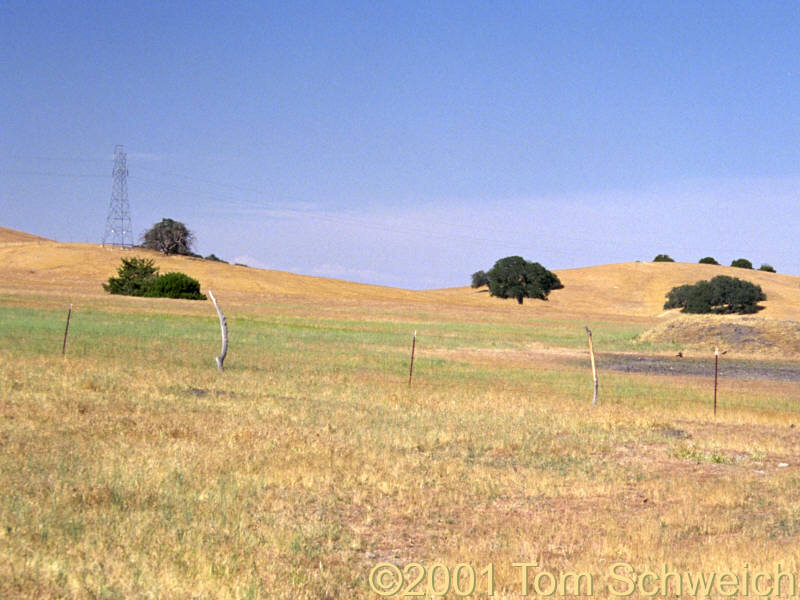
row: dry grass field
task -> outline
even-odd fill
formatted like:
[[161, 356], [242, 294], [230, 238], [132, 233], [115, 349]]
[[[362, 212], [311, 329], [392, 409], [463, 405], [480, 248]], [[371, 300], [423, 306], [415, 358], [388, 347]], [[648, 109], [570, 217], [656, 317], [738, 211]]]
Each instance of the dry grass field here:
[[[663, 296], [672, 286], [724, 273], [761, 284], [767, 295], [764, 332], [798, 317], [800, 278], [704, 265], [635, 263], [559, 271], [564, 287], [545, 302], [508, 303], [468, 288], [422, 291], [393, 289], [153, 254], [162, 272], [182, 270], [213, 290], [227, 315], [231, 338], [225, 372], [215, 370], [220, 330], [211, 302], [107, 296], [101, 287], [127, 253], [86, 244], [63, 244], [0, 229], [0, 594], [0, 598], [201, 598], [558, 597], [795, 597], [800, 595], [800, 382], [724, 377], [724, 362], [748, 358], [768, 369], [773, 360], [794, 366], [792, 346], [770, 345], [771, 353], [726, 342], [717, 416], [713, 414], [713, 357], [707, 352], [718, 334], [678, 340], [652, 334], [678, 317], [662, 314]], [[709, 362], [704, 377], [604, 371], [604, 353], [671, 358], [687, 344], [693, 360]], [[600, 372], [600, 402], [593, 409], [584, 324], [593, 328]], [[68, 304], [74, 304], [66, 355], [60, 355]], [[411, 335], [418, 332], [413, 384], [408, 384]]]

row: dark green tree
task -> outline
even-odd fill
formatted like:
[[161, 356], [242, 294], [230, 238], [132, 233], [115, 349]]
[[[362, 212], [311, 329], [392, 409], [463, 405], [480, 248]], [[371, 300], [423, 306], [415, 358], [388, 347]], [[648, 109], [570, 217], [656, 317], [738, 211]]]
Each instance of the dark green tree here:
[[707, 256], [708, 257], [701, 258], [699, 261], [700, 264], [706, 264], [719, 265], [718, 261], [716, 261], [713, 257]]
[[760, 286], [740, 279], [722, 275], [713, 278], [709, 281], [700, 281], [693, 285], [684, 285], [673, 288], [667, 295], [667, 301], [664, 306], [665, 309], [680, 308], [686, 313], [749, 314], [757, 312], [760, 308], [758, 302], [767, 299]]
[[155, 224], [148, 231], [143, 234], [142, 241], [142, 246], [151, 249], [167, 254], [193, 255], [191, 250], [191, 246], [194, 241], [194, 234], [182, 223], [165, 217], [161, 222]]
[[774, 267], [768, 264], [762, 264], [759, 268], [760, 271], [775, 273], [776, 271]]
[[134, 257], [128, 258], [122, 257], [122, 265], [118, 268], [117, 277], [110, 277], [107, 283], [103, 284], [103, 289], [112, 294], [143, 296], [158, 276], [158, 269], [152, 259]]
[[480, 270], [472, 274], [471, 288], [478, 288], [489, 285], [489, 280], [488, 276], [485, 271]]
[[652, 262], [676, 262], [669, 255], [665, 254], [658, 254], [653, 260]]
[[752, 262], [744, 258], [740, 258], [732, 261], [731, 266], [734, 267], [748, 269], [753, 269]]
[[694, 286], [690, 284], [673, 287], [667, 295], [667, 301], [664, 306], [665, 309], [684, 308], [691, 293]]
[[686, 313], [703, 314], [712, 312], [713, 296], [712, 284], [708, 281], [700, 281], [690, 288], [686, 296], [686, 301], [682, 311]]
[[551, 290], [563, 288], [563, 286], [557, 276], [537, 262], [530, 262], [518, 256], [511, 256], [498, 260], [495, 265], [487, 272], [489, 289], [492, 296], [503, 298], [515, 298], [521, 305], [525, 297], [546, 300]]

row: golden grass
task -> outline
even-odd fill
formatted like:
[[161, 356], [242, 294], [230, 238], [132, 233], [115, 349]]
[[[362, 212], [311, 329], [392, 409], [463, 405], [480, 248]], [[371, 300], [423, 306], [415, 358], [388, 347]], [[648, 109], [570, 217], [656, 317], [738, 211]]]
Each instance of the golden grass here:
[[675, 286], [710, 279], [718, 275], [725, 275], [750, 281], [761, 286], [768, 298], [760, 315], [766, 317], [791, 319], [800, 317], [800, 277], [795, 276], [713, 265], [682, 263], [627, 263], [558, 271], [559, 277], [565, 285], [565, 289], [552, 293], [551, 300], [554, 309], [562, 309], [571, 313], [588, 312], [596, 305], [604, 306], [611, 314], [654, 316], [662, 314], [666, 293]]
[[0, 244], [4, 245], [9, 244], [51, 241], [45, 238], [24, 232], [19, 231], [3, 227], [0, 227]]
[[269, 303], [274, 299], [283, 304], [295, 297], [352, 307], [352, 303], [405, 303], [409, 305], [426, 304], [440, 308], [474, 309], [477, 314], [490, 314], [496, 318], [527, 316], [594, 318], [609, 316], [643, 320], [662, 315], [666, 292], [675, 286], [723, 274], [746, 279], [762, 286], [768, 298], [759, 317], [800, 320], [800, 277], [712, 265], [680, 263], [626, 263], [556, 271], [566, 288], [552, 293], [548, 302], [527, 301], [521, 308], [513, 300], [502, 301], [468, 287], [437, 290], [413, 291], [225, 264], [177, 256], [163, 256], [158, 253], [139, 249], [127, 250], [103, 248], [95, 244], [58, 243], [0, 227], [0, 286], [7, 291], [29, 294], [31, 290], [46, 290], [48, 294], [98, 298], [105, 296], [100, 284], [115, 273], [121, 256], [138, 255], [156, 259], [162, 273], [179, 270], [199, 279], [205, 289], [219, 290], [242, 304]]
[[[4, 350], [2, 371], [3, 399], [3, 483], [9, 492], [0, 512], [3, 522], [0, 575], [1, 597], [109, 597], [322, 598], [369, 597], [368, 573], [377, 562], [495, 566], [496, 597], [520, 597], [516, 562], [537, 561], [547, 572], [588, 571], [600, 582], [610, 564], [621, 561], [655, 569], [664, 563], [690, 572], [797, 564], [798, 502], [796, 498], [798, 433], [790, 426], [796, 415], [766, 408], [724, 407], [714, 422], [707, 402], [697, 402], [705, 381], [605, 376], [601, 409], [587, 412], [588, 390], [575, 388], [570, 369], [518, 375], [499, 385], [476, 385], [479, 374], [464, 365], [457, 380], [444, 379], [423, 367], [417, 386], [408, 389], [401, 375], [319, 368], [290, 352], [278, 358], [296, 361], [292, 372], [273, 371], [276, 365], [225, 372], [148, 363], [144, 354], [128, 359], [38, 357], [17, 365]], [[765, 392], [727, 386], [723, 398], [752, 404], [778, 390], [797, 396], [798, 385], [782, 384]], [[678, 396], [672, 404], [653, 394]]]
[[[614, 562], [628, 562], [639, 572], [668, 568], [690, 573], [783, 569], [797, 574], [800, 567], [799, 383], [721, 380], [718, 417], [711, 415], [711, 379], [601, 373], [600, 406], [592, 410], [589, 365], [580, 363], [585, 318], [595, 327], [596, 343], [635, 352], [634, 336], [658, 321], [649, 290], [697, 272], [682, 265], [629, 265], [559, 272], [566, 286], [547, 303], [504, 303], [467, 289], [415, 292], [337, 282], [177, 258], [157, 258], [162, 271], [184, 270], [215, 291], [228, 315], [232, 343], [225, 373], [214, 370], [218, 328], [209, 302], [107, 297], [98, 284], [114, 273], [121, 252], [50, 241], [0, 247], [0, 487], [0, 598], [376, 598], [367, 580], [373, 566], [387, 561], [414, 572], [412, 563], [473, 566], [477, 572], [476, 598], [523, 598], [518, 562], [538, 562], [529, 574], [587, 572], [594, 578], [593, 597], [609, 598], [608, 572]], [[605, 313], [587, 295], [609, 300], [624, 281], [637, 281], [636, 300]], [[67, 358], [59, 356], [65, 303], [76, 302]], [[420, 328], [414, 384], [407, 386], [410, 331]], [[488, 596], [486, 566], [493, 564], [494, 595]], [[444, 584], [440, 568], [432, 584]]]

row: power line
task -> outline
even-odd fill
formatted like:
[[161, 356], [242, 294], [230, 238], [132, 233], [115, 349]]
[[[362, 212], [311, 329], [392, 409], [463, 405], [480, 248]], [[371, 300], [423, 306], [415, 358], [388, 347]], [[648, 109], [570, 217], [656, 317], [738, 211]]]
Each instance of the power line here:
[[7, 170], [3, 168], [0, 172], [5, 175], [21, 175], [26, 176], [49, 177], [81, 178], [104, 178], [108, 176], [106, 175], [82, 173], [62, 173], [42, 171]]
[[[417, 218], [414, 222], [422, 226], [399, 225], [395, 222], [379, 222], [373, 219], [368, 220], [339, 213], [332, 214], [317, 210], [300, 209], [286, 206], [286, 202], [301, 203], [303, 199], [283, 197], [281, 203], [242, 199], [239, 193], [243, 192], [268, 198], [273, 192], [256, 186], [246, 186], [157, 169], [142, 164], [138, 169], [159, 177], [181, 179], [216, 187], [216, 191], [200, 190], [139, 176], [131, 178], [137, 181], [197, 197], [205, 198], [214, 201], [216, 207], [223, 206], [237, 212], [247, 209], [263, 211], [271, 218], [299, 218], [350, 226], [371, 230], [406, 235], [422, 235], [443, 240], [455, 240], [512, 249], [516, 251], [524, 250], [519, 243], [510, 238], [508, 231], [495, 228], [490, 222], [481, 224], [480, 231], [491, 235], [476, 235], [472, 233], [440, 231], [445, 221], [433, 221]], [[569, 245], [591, 243], [594, 247], [603, 246], [609, 248], [616, 247], [617, 242], [610, 238], [590, 238], [586, 236], [576, 236], [560, 231], [557, 237], [564, 244], [555, 249], [549, 243], [546, 249], [569, 255], [573, 253]], [[52, 177], [96, 178], [105, 176], [85, 173], [68, 173], [45, 171], [0, 170], [0, 173]], [[42, 160], [70, 162], [97, 162], [95, 158], [41, 156], [35, 158]], [[4, 158], [21, 159], [34, 157], [10, 156]], [[455, 223], [447, 221], [447, 225], [452, 228]], [[127, 202], [127, 184], [125, 183], [125, 193]], [[676, 249], [674, 241], [669, 247]], [[502, 219], [502, 212], [498, 212], [498, 217]], [[127, 231], [131, 233], [129, 223]], [[459, 220], [456, 213], [455, 221]]]
[[[417, 217], [416, 222], [429, 228], [401, 226], [394, 222], [379, 222], [347, 216], [340, 213], [334, 215], [320, 211], [296, 209], [282, 205], [266, 204], [257, 200], [244, 200], [239, 197], [217, 192], [201, 191], [140, 177], [134, 177], [137, 181], [170, 189], [195, 196], [201, 196], [214, 201], [216, 206], [225, 206], [235, 210], [244, 208], [264, 211], [274, 218], [302, 218], [344, 225], [353, 225], [365, 229], [407, 235], [421, 235], [443, 240], [455, 240], [488, 245], [499, 248], [505, 248], [518, 252], [524, 250], [519, 242], [508, 239], [508, 232], [499, 230], [485, 223], [481, 223], [481, 231], [494, 233], [507, 239], [476, 235], [471, 233], [442, 232], [430, 231], [441, 228], [443, 221], [431, 222]], [[612, 240], [600, 240], [571, 236], [560, 231], [558, 237], [560, 241], [579, 243], [591, 242], [595, 246], [616, 247], [617, 243]], [[223, 188], [228, 188], [266, 196], [268, 192], [260, 188], [240, 186], [209, 180], [204, 182]], [[167, 176], [172, 176], [199, 181], [187, 176], [146, 168], [145, 170]], [[570, 248], [563, 246], [558, 249], [561, 254], [570, 254]]]
[[[399, 226], [395, 223], [378, 223], [354, 217], [350, 217], [339, 214], [335, 215], [318, 211], [306, 210], [300, 210], [283, 206], [269, 206], [259, 202], [243, 200], [206, 192], [199, 192], [186, 188], [155, 181], [149, 181], [140, 177], [134, 177], [136, 181], [153, 184], [184, 193], [203, 196], [214, 201], [218, 205], [223, 204], [234, 209], [251, 209], [268, 213], [270, 217], [308, 218], [320, 221], [344, 225], [353, 225], [364, 229], [408, 235], [421, 234], [444, 240], [458, 240], [512, 248], [518, 248], [519, 244], [511, 242], [465, 234], [451, 233], [439, 233], [417, 227]], [[432, 227], [439, 225], [423, 221], [423, 223]], [[251, 191], [257, 191], [252, 188], [239, 188]], [[221, 186], [225, 184], [216, 184]]]

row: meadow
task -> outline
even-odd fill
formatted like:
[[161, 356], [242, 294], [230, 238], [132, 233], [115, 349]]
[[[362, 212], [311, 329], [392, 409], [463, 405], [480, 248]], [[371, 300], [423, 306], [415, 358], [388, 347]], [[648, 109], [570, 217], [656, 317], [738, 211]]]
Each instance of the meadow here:
[[[119, 263], [119, 254], [86, 244], [60, 244], [0, 229], [0, 598], [247, 598], [310, 599], [404, 597], [698, 597], [800, 596], [800, 495], [800, 423], [798, 382], [726, 378], [724, 357], [717, 416], [713, 415], [712, 357], [704, 345], [686, 349], [668, 336], [641, 337], [659, 323], [664, 290], [729, 268], [706, 265], [632, 263], [558, 272], [565, 285], [549, 302], [504, 302], [467, 288], [415, 292], [155, 255], [163, 271], [182, 270], [212, 288], [229, 320], [230, 346], [223, 373], [216, 370], [220, 328], [211, 302], [106, 296], [100, 285]], [[678, 349], [709, 365], [708, 377], [624, 373], [603, 369], [611, 354], [673, 357]], [[768, 291], [767, 317], [793, 319], [800, 292], [795, 276], [753, 273]], [[593, 408], [585, 324], [592, 328], [600, 375], [599, 405]], [[61, 354], [67, 306], [74, 304], [65, 356]], [[413, 381], [408, 385], [413, 331], [418, 331]]]
[[[584, 323], [576, 318], [519, 318], [509, 314], [492, 322], [465, 309], [275, 298], [261, 303], [228, 303], [231, 345], [224, 373], [212, 361], [219, 349], [219, 329], [211, 303], [99, 297], [74, 307], [66, 356], [60, 354], [66, 314], [57, 297], [0, 294], [0, 485], [0, 598], [378, 598], [400, 586], [393, 596], [517, 598], [551, 590], [559, 597], [640, 595], [629, 574], [657, 573], [644, 581], [646, 591], [697, 598], [691, 588], [658, 587], [662, 567], [687, 574], [745, 572], [800, 571], [800, 536], [798, 383], [722, 381], [718, 417], [712, 416], [710, 379], [601, 372], [600, 404], [593, 409]], [[610, 318], [592, 323], [599, 350], [669, 352], [675, 348], [635, 342], [647, 324]], [[419, 331], [413, 383], [407, 385], [412, 331]]]

